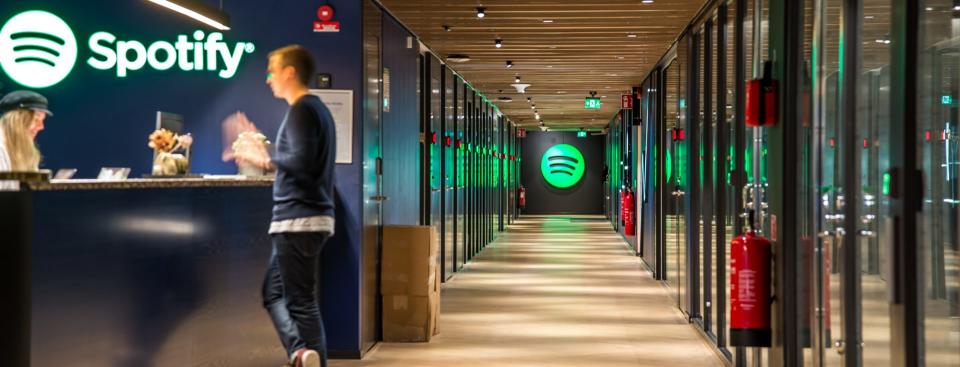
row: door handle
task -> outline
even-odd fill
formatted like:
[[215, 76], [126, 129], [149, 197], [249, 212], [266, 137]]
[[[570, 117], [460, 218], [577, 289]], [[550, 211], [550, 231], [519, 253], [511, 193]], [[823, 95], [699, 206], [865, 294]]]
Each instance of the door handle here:
[[370, 200], [378, 202], [382, 202], [390, 200], [389, 199], [388, 197], [381, 195], [378, 195], [370, 197]]

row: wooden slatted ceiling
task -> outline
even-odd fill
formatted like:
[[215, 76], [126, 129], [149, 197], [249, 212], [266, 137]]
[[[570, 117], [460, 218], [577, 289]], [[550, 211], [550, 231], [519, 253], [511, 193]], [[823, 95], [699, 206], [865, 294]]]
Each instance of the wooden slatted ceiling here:
[[[706, 0], [656, 0], [650, 5], [637, 0], [553, 0], [381, 0], [382, 4], [418, 35], [422, 41], [442, 58], [452, 54], [470, 55], [469, 63], [447, 63], [491, 100], [505, 95], [514, 99], [511, 103], [496, 102], [500, 110], [516, 123], [533, 129], [538, 123], [526, 98], [530, 96], [546, 125], [552, 128], [601, 128], [619, 111], [620, 95], [639, 83], [702, 6]], [[584, 110], [584, 99], [592, 89], [603, 99], [603, 107], [599, 110]], [[518, 74], [523, 82], [533, 85], [520, 95], [511, 85]], [[486, 7], [486, 17], [480, 20], [476, 15], [476, 7]], [[502, 48], [495, 48], [495, 41], [498, 37], [504, 43]], [[510, 70], [505, 67], [507, 59], [515, 65]], [[445, 31], [444, 25], [450, 26], [450, 31]]]

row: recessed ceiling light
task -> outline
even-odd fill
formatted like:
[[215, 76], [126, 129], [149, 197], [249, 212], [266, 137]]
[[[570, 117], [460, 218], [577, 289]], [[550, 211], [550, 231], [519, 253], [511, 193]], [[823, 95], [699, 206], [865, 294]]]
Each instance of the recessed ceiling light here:
[[501, 48], [502, 46], [502, 40], [498, 39], [496, 39], [495, 42], [495, 47], [497, 48]]
[[605, 95], [601, 96], [601, 98], [608, 98], [606, 97], [608, 96]]
[[452, 55], [448, 55], [447, 59], [446, 59], [448, 62], [461, 63], [469, 62], [471, 60], [469, 56], [464, 54], [450, 54]]
[[932, 11], [935, 9], [932, 7], [926, 7], [925, 10], [928, 11]]
[[622, 60], [626, 57], [622, 56], [617, 56], [616, 58], [620, 60]]
[[522, 82], [521, 81], [521, 80], [520, 76], [516, 76], [515, 78], [515, 82], [518, 83]]
[[477, 10], [477, 17], [480, 18], [484, 18], [486, 14], [485, 13], [485, 8], [483, 7], [479, 7], [475, 10]]
[[547, 68], [553, 68], [553, 66], [552, 65], [548, 65]]
[[871, 15], [866, 15], [868, 16], [864, 16], [864, 19], [874, 19], [875, 17]]
[[512, 61], [508, 60], [506, 62], [506, 68], [512, 68], [513, 66], [513, 65]]
[[543, 19], [542, 22], [545, 23], [554, 23], [554, 20], [550, 19]]
[[650, 4], [654, 3], [654, 0], [642, 0], [642, 3], [646, 4]]
[[637, 38], [637, 35], [635, 34], [628, 34], [627, 37], [630, 38]]
[[443, 25], [443, 28], [445, 32], [449, 32], [453, 29], [448, 25]]

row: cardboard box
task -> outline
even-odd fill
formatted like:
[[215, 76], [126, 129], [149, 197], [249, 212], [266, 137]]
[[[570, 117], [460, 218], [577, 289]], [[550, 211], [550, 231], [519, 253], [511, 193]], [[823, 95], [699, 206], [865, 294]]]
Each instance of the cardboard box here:
[[437, 284], [439, 280], [437, 263], [439, 252], [439, 245], [436, 241], [435, 228], [428, 226], [383, 226], [383, 249], [381, 263], [381, 295], [427, 296], [439, 289]]
[[430, 342], [436, 328], [436, 313], [433, 306], [438, 303], [439, 295], [432, 293], [428, 296], [382, 295], [383, 307], [383, 342]]
[[385, 226], [383, 234], [383, 256], [381, 260], [381, 282], [383, 338], [384, 342], [429, 342], [438, 331], [437, 327], [440, 303], [441, 270], [437, 263], [439, 254], [439, 247], [434, 227], [424, 226]]

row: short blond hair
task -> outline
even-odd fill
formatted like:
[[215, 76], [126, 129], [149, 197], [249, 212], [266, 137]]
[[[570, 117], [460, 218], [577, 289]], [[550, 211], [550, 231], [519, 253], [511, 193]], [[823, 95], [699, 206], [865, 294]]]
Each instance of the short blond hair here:
[[30, 129], [36, 112], [28, 109], [17, 109], [7, 112], [0, 116], [0, 129], [2, 129], [4, 134], [5, 144], [11, 163], [11, 169], [14, 171], [38, 171], [41, 159], [41, 155], [30, 133]]

